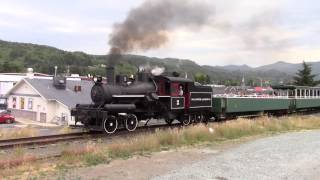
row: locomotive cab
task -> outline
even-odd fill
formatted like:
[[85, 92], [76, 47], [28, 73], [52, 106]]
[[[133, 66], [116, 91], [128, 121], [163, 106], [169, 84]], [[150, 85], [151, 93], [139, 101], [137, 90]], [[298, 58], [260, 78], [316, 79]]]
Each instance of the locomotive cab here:
[[188, 125], [193, 122], [203, 121], [205, 119], [209, 116], [211, 112], [212, 100], [212, 91], [210, 87], [202, 86], [196, 86], [192, 80], [184, 78], [178, 77], [159, 76], [155, 78], [156, 83], [157, 81], [158, 89], [159, 101], [161, 109], [163, 110], [164, 118], [169, 125], [176, 119], [185, 125]]

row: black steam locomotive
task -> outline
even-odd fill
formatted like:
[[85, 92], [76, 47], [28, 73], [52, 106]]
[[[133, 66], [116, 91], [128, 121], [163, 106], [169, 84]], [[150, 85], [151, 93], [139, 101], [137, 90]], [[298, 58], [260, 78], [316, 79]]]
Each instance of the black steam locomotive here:
[[197, 85], [191, 80], [179, 77], [175, 72], [170, 76], [162, 75], [156, 76], [146, 72], [138, 72], [136, 80], [128, 81], [125, 76], [114, 76], [114, 68], [107, 68], [107, 83], [104, 84], [101, 77], [95, 78], [95, 84], [92, 88], [91, 92], [91, 96], [93, 103], [87, 105], [79, 104], [71, 111], [71, 115], [75, 117], [76, 123], [81, 122], [87, 129], [98, 131], [104, 131], [109, 134], [113, 133], [120, 128], [125, 128], [129, 131], [133, 131], [137, 128], [139, 121], [151, 119], [161, 119], [166, 121], [169, 125], [176, 119], [184, 125], [188, 125], [192, 122], [203, 121], [209, 119], [212, 108], [212, 91], [211, 87]]

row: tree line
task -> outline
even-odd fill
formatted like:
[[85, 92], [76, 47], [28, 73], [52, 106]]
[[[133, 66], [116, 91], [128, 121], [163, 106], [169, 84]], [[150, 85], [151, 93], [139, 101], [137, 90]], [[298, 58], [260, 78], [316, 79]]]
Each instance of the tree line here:
[[[316, 86], [320, 84], [320, 81], [316, 80], [315, 79], [318, 74], [312, 74], [312, 66], [303, 61], [302, 65], [302, 69], [299, 70], [293, 78], [293, 83], [291, 83], [292, 85], [303, 86]], [[205, 74], [201, 73], [198, 73], [194, 76], [194, 80], [202, 84], [210, 84], [212, 83], [209, 76]], [[226, 80], [217, 82], [217, 84], [229, 86], [239, 86], [241, 85], [241, 81], [240, 79], [238, 80]], [[249, 79], [246, 84], [250, 86], [259, 86], [263, 83], [261, 82], [257, 82], [253, 79]], [[269, 83], [264, 82], [265, 85], [266, 84], [270, 85], [270, 82], [266, 81]]]

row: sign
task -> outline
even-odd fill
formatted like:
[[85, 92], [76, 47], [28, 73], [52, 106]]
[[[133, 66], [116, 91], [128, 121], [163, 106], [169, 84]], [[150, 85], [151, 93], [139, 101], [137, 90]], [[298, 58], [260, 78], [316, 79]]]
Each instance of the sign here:
[[191, 92], [190, 99], [190, 108], [197, 108], [210, 107], [211, 109], [212, 105], [212, 93], [204, 92]]

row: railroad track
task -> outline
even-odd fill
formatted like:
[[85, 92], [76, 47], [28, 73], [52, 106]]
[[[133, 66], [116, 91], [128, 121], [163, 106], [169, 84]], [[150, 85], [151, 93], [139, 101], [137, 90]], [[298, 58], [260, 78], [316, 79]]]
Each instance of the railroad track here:
[[[164, 129], [182, 127], [182, 125], [178, 123], [170, 125], [162, 125], [142, 126], [138, 127], [135, 132], [129, 132], [124, 129], [119, 129], [116, 133], [108, 135], [103, 133], [95, 133], [83, 132], [64, 134], [53, 135], [22, 138], [2, 140], [0, 140], [0, 149], [8, 149], [16, 147], [21, 147], [37, 145], [46, 145], [61, 142], [80, 140], [87, 139], [107, 138], [124, 137], [130, 134], [130, 136], [149, 132], [153, 132], [158, 129]], [[311, 115], [316, 113], [320, 113], [320, 110], [316, 110], [312, 111], [309, 111], [290, 114], [289, 115], [289, 116], [294, 115]], [[214, 123], [216, 122], [212, 122], [210, 123]]]
[[43, 136], [29, 137], [12, 139], [0, 140], [0, 149], [6, 149], [10, 148], [26, 146], [39, 145], [51, 144], [59, 142], [67, 141], [78, 140], [84, 138], [88, 138], [90, 134], [86, 132], [79, 132], [75, 133], [63, 134], [53, 135]]
[[0, 149], [8, 149], [18, 147], [34, 146], [47, 145], [61, 142], [65, 142], [72, 141], [88, 139], [107, 138], [124, 137], [128, 135], [132, 136], [133, 135], [141, 134], [149, 132], [153, 132], [157, 130], [158, 129], [163, 129], [181, 127], [181, 124], [177, 123], [179, 124], [174, 124], [170, 126], [168, 125], [161, 125], [145, 126], [141, 126], [137, 128], [135, 132], [129, 132], [124, 129], [119, 129], [116, 133], [108, 135], [103, 133], [78, 132], [77, 133], [61, 134], [56, 135], [40, 136], [32, 137], [20, 138], [12, 139], [0, 140]]

